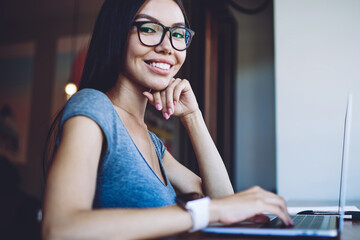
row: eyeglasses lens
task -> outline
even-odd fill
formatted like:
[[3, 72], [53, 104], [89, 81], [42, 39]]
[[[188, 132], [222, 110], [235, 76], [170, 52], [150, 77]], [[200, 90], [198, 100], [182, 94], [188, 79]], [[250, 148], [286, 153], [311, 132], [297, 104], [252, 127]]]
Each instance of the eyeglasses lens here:
[[[164, 28], [160, 25], [155, 23], [145, 23], [140, 26], [139, 31], [139, 36], [142, 43], [149, 46], [154, 46], [160, 44], [161, 41], [163, 37]], [[171, 41], [174, 48], [178, 50], [185, 50], [188, 46], [191, 40], [191, 34], [186, 28], [180, 27], [174, 27], [169, 29], [171, 37]]]

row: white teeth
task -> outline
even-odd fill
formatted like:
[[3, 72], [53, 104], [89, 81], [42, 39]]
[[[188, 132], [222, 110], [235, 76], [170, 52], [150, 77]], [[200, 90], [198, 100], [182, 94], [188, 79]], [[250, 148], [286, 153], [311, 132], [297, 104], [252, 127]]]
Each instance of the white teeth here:
[[161, 63], [153, 62], [149, 64], [152, 66], [166, 70], [170, 69], [171, 66], [169, 64], [163, 63]]

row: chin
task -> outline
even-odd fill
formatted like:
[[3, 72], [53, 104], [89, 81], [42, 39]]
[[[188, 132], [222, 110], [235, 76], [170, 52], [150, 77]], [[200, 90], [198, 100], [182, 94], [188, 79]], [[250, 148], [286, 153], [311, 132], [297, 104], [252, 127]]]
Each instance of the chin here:
[[165, 89], [169, 86], [170, 83], [173, 78], [174, 77], [169, 77], [171, 78], [165, 78], [167, 79], [161, 78], [156, 78], [152, 79], [153, 83], [154, 84], [149, 84], [152, 86], [149, 86], [152, 90], [157, 91], [161, 91]]

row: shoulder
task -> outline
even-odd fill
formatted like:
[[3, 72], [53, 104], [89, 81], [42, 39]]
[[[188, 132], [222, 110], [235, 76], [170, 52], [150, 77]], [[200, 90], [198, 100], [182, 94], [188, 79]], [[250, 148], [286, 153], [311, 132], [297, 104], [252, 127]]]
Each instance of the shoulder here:
[[113, 110], [114, 112], [113, 106], [110, 100], [103, 92], [93, 89], [83, 89], [73, 95], [67, 102], [64, 109], [63, 116], [63, 121], [73, 116], [80, 115], [87, 116], [94, 119], [101, 118], [107, 118], [113, 115]]
[[[98, 111], [101, 109], [110, 109], [112, 108], [112, 104], [110, 100], [103, 92], [93, 89], [92, 89], [86, 88], [88, 89], [83, 89], [76, 93], [70, 98], [66, 104], [65, 108], [68, 108], [73, 109], [71, 108], [87, 110], [89, 111], [95, 109]], [[100, 109], [98, 108], [101, 107]]]
[[106, 135], [111, 132], [117, 119], [117, 115], [110, 100], [103, 92], [93, 89], [82, 89], [71, 97], [66, 104], [64, 110], [60, 123], [60, 129], [67, 120], [73, 117], [78, 116], [84, 116], [89, 118], [96, 122], [100, 127], [105, 134]]

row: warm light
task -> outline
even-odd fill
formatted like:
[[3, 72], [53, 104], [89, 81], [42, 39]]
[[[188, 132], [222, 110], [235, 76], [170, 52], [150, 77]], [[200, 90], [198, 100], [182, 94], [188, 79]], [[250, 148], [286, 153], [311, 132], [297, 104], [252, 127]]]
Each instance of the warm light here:
[[65, 88], [65, 92], [68, 96], [72, 96], [73, 94], [77, 92], [77, 86], [73, 83], [68, 83]]

